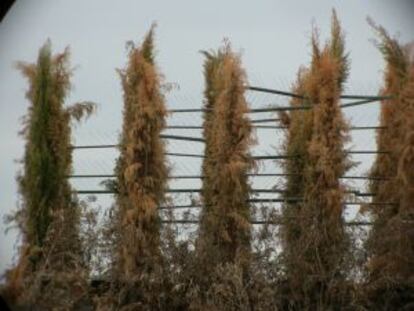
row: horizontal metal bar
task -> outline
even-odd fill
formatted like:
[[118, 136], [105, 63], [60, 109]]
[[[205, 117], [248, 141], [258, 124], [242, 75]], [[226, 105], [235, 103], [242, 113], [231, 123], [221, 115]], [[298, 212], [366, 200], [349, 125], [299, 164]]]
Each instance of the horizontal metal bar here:
[[112, 190], [76, 190], [71, 192], [78, 194], [113, 194], [118, 193]]
[[[295, 176], [299, 174], [276, 173], [250, 173], [245, 175], [249, 177], [280, 177]], [[113, 178], [117, 176], [113, 174], [90, 174], [92, 175], [84, 174], [79, 174], [75, 175], [68, 175], [67, 178]], [[341, 176], [340, 179], [346, 179], [369, 180], [391, 180], [387, 177], [373, 176]], [[204, 177], [200, 175], [175, 175], [167, 177], [170, 179], [203, 179]]]
[[389, 177], [373, 176], [342, 176], [341, 179], [353, 179], [370, 180], [390, 180], [390, 178]]
[[[81, 194], [98, 194], [117, 193], [116, 191], [110, 190], [76, 190], [78, 191], [73, 191], [74, 193]], [[190, 189], [168, 189], [164, 191], [167, 193], [201, 193], [203, 189], [192, 189], [188, 188]], [[285, 190], [277, 189], [251, 189], [250, 192], [255, 193], [285, 193]]]
[[173, 205], [171, 206], [161, 206], [157, 209], [161, 210], [176, 209], [180, 209], [197, 208], [201, 208], [204, 206], [202, 205]]
[[374, 95], [341, 95], [340, 98], [343, 99], [373, 99], [380, 101], [378, 100], [383, 100], [392, 99], [395, 97], [391, 95], [380, 96]]
[[172, 125], [168, 126], [168, 125], [164, 128], [169, 129], [203, 129], [203, 126], [186, 126], [176, 125]]
[[396, 206], [399, 204], [392, 202], [345, 202], [342, 204], [347, 205], [362, 205], [379, 206]]
[[249, 86], [245, 89], [252, 91], [262, 92], [267, 93], [275, 94], [285, 96], [296, 98], [304, 99], [304, 96], [297, 94], [296, 94], [289, 92], [272, 89], [260, 87], [253, 86]]
[[259, 129], [288, 129], [288, 127], [284, 126], [279, 126], [263, 125], [254, 125], [251, 127]]
[[[249, 86], [245, 89], [247, 89], [251, 91], [255, 91], [274, 94], [291, 97], [303, 99], [307, 98], [305, 96], [289, 92], [283, 91], [267, 88], [253, 86]], [[358, 99], [381, 100], [392, 99], [393, 97], [392, 95], [388, 96], [377, 96], [367, 95], [369, 96], [363, 95], [341, 95], [340, 98], [343, 99]]]
[[274, 203], [293, 202], [301, 202], [302, 200], [302, 198], [298, 198], [293, 197], [289, 198], [279, 198], [257, 199], [259, 198], [251, 199], [246, 200], [250, 203]]
[[202, 112], [206, 112], [210, 110], [210, 109], [199, 108], [197, 109], [173, 109], [167, 110], [167, 113], [185, 113]]
[[[353, 126], [348, 128], [350, 129], [348, 130], [384, 130], [388, 128], [385, 126]], [[254, 128], [261, 129], [287, 129], [290, 127], [284, 126], [263, 125], [254, 125], [253, 123], [252, 127]], [[170, 126], [166, 126], [166, 129], [203, 129], [203, 126], [187, 126], [174, 125]], [[273, 120], [279, 120], [277, 119], [270, 119]]]
[[350, 107], [357, 106], [369, 103], [377, 102], [379, 100], [377, 99], [364, 99], [366, 100], [362, 100], [354, 102], [342, 104], [341, 103], [340, 108], [346, 108]]
[[272, 160], [285, 159], [289, 159], [297, 157], [298, 156], [290, 155], [276, 155], [272, 156], [252, 156], [252, 159], [257, 160]]
[[348, 128], [351, 130], [384, 130], [388, 128], [385, 126], [355, 126]]
[[201, 138], [193, 137], [183, 136], [173, 135], [169, 135], [161, 134], [160, 137], [164, 139], [177, 140], [193, 141], [200, 142], [205, 142], [205, 139]]
[[190, 157], [201, 158], [205, 158], [205, 156], [200, 154], [195, 154], [179, 153], [170, 153], [169, 152], [165, 153], [166, 155], [178, 157]]
[[[68, 175], [67, 178], [113, 178], [117, 176], [113, 174], [92, 175], [84, 174], [79, 174], [77, 175]], [[249, 177], [278, 177], [289, 176], [293, 174], [280, 173], [270, 174], [272, 173], [267, 174], [251, 173], [249, 174], [245, 174]], [[204, 177], [200, 175], [175, 175], [171, 176], [168, 176], [169, 179], [203, 179]]]
[[304, 110], [308, 110], [312, 108], [312, 106], [310, 105], [298, 105], [294, 106], [278, 106], [266, 108], [260, 108], [250, 109], [249, 113], [261, 113], [266, 112], [285, 111]]
[[388, 154], [391, 152], [387, 151], [383, 151], [379, 150], [380, 151], [374, 150], [349, 150], [348, 149], [347, 154]]
[[266, 119], [254, 119], [250, 121], [252, 124], [259, 123], [276, 122], [280, 121], [280, 119], [278, 118], [268, 118]]
[[73, 178], [71, 179], [78, 178], [114, 178], [117, 176], [113, 174], [90, 174], [92, 175], [84, 174], [77, 174], [75, 175], [68, 175], [67, 178]]
[[71, 146], [72, 149], [104, 149], [115, 148], [119, 147], [119, 144], [110, 144], [106, 145], [83, 145]]
[[[186, 220], [180, 219], [182, 220], [161, 220], [161, 223], [166, 224], [184, 224], [182, 225], [189, 224], [199, 224], [199, 220]], [[278, 225], [283, 225], [283, 221], [278, 221], [258, 220], [252, 220], [251, 219], [250, 224], [255, 225], [275, 225], [280, 226]], [[349, 222], [345, 222], [344, 225], [347, 226], [370, 226], [374, 224], [372, 222], [358, 221], [351, 221]]]

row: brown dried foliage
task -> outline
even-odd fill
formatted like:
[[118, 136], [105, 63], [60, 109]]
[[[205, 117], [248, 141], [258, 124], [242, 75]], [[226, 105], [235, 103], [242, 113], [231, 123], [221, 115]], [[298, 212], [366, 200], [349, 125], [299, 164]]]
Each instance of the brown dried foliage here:
[[286, 269], [287, 285], [286, 297], [282, 297], [282, 307], [297, 310], [338, 310], [349, 304], [348, 287], [345, 280], [349, 240], [344, 228], [342, 215], [343, 211], [344, 188], [339, 179], [351, 165], [344, 151], [344, 143], [348, 140], [347, 131], [348, 127], [339, 106], [339, 98], [348, 70], [347, 56], [344, 52], [343, 36], [335, 12], [332, 19], [332, 38], [321, 51], [315, 31], [312, 38], [312, 63], [308, 70], [301, 69], [298, 76], [298, 81], [294, 87], [294, 91], [305, 96], [305, 100], [293, 99], [291, 105], [296, 105], [305, 103], [311, 105], [312, 109], [304, 111], [295, 111], [289, 114], [289, 124], [285, 149], [287, 153], [296, 157], [289, 163], [285, 163], [285, 169], [288, 174], [286, 198], [303, 198], [302, 202], [286, 203], [283, 212], [284, 225], [282, 229], [283, 261]]
[[163, 275], [160, 271], [162, 262], [160, 244], [160, 220], [157, 207], [164, 203], [168, 171], [166, 163], [164, 142], [160, 138], [160, 134], [165, 126], [166, 109], [164, 97], [160, 90], [160, 75], [153, 61], [153, 34], [154, 28], [151, 29], [140, 47], [131, 47], [129, 54], [129, 60], [125, 69], [120, 71], [124, 95], [124, 109], [123, 130], [121, 138], [121, 153], [116, 170], [118, 178], [117, 185], [117, 212], [118, 222], [116, 226], [117, 236], [116, 242], [115, 277], [122, 282], [128, 283], [120, 293], [120, 305], [127, 309], [136, 304], [146, 306], [157, 305], [157, 293], [159, 284], [151, 284], [154, 273], [158, 276]]
[[205, 101], [204, 133], [206, 140], [206, 158], [203, 164], [203, 198], [204, 206], [201, 216], [201, 220], [197, 245], [197, 254], [200, 265], [201, 283], [209, 287], [209, 281], [208, 272], [214, 270], [221, 264], [235, 264], [240, 265], [240, 269], [246, 273], [250, 259], [250, 245], [251, 233], [249, 204], [247, 203], [250, 188], [246, 173], [254, 166], [248, 150], [254, 141], [251, 134], [251, 125], [246, 115], [249, 109], [244, 96], [246, 78], [241, 66], [239, 57], [233, 53], [227, 44], [215, 54], [206, 52], [205, 75], [206, 84]]
[[391, 204], [369, 209], [374, 221], [374, 225], [370, 233], [366, 246], [368, 259], [366, 268], [367, 276], [366, 293], [367, 303], [373, 307], [382, 310], [389, 310], [393, 308], [414, 308], [414, 241], [413, 228], [414, 218], [412, 164], [413, 149], [414, 85], [414, 64], [411, 58], [409, 47], [405, 48], [394, 38], [390, 37], [383, 27], [375, 25], [371, 20], [370, 25], [375, 29], [380, 39], [376, 44], [382, 53], [386, 63], [384, 75], [384, 85], [381, 95], [393, 97], [383, 101], [381, 105], [380, 125], [386, 127], [387, 131], [379, 131], [377, 135], [378, 150], [386, 150], [390, 153], [378, 155], [371, 172], [372, 176], [382, 176], [390, 178], [385, 181], [373, 181], [370, 185], [371, 191], [375, 193], [373, 202], [387, 202]]

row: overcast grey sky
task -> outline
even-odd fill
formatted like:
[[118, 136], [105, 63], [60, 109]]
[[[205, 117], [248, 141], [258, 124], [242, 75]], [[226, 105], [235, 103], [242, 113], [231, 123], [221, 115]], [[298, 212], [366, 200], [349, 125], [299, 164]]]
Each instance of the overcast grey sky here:
[[[0, 24], [0, 139], [1, 143], [0, 164], [0, 218], [14, 209], [18, 200], [15, 177], [20, 165], [14, 162], [23, 156], [23, 140], [16, 134], [21, 127], [19, 120], [26, 112], [28, 104], [24, 96], [27, 83], [13, 67], [16, 60], [35, 61], [40, 46], [50, 37], [55, 53], [70, 45], [72, 53], [72, 64], [77, 67], [73, 79], [74, 88], [68, 101], [91, 100], [99, 103], [99, 113], [87, 123], [75, 129], [73, 138], [77, 144], [90, 143], [115, 143], [121, 125], [122, 95], [120, 84], [115, 68], [123, 67], [126, 61], [125, 42], [129, 40], [140, 41], [154, 20], [158, 25], [156, 30], [157, 62], [167, 81], [177, 83], [180, 87], [167, 95], [169, 107], [197, 107], [201, 106], [203, 85], [202, 69], [203, 57], [198, 51], [217, 48], [225, 37], [230, 40], [235, 50], [242, 52], [242, 59], [251, 84], [288, 90], [300, 65], [309, 63], [309, 38], [313, 22], [320, 28], [322, 42], [328, 37], [332, 7], [336, 9], [346, 33], [347, 48], [351, 58], [351, 72], [346, 93], [377, 93], [381, 82], [383, 64], [381, 56], [369, 40], [374, 34], [365, 21], [368, 15], [394, 34], [399, 33], [402, 42], [411, 41], [414, 37], [413, 1], [359, 0], [336, 1], [320, 0], [261, 1], [221, 0], [200, 1], [180, 0], [173, 1], [103, 0], [18, 0]], [[84, 152], [74, 154], [74, 168], [76, 173], [111, 173], [116, 151]], [[15, 231], [4, 234], [5, 225], [0, 221], [0, 275], [11, 264], [17, 237]], [[347, 111], [347, 116], [355, 125], [373, 125], [377, 123], [378, 104], [369, 107]], [[257, 153], [274, 153], [281, 137], [275, 133], [260, 132]], [[357, 149], [375, 148], [374, 133], [353, 134], [353, 147]], [[287, 103], [283, 98], [248, 93], [248, 98], [252, 106], [258, 107], [272, 103]], [[174, 166], [175, 170], [184, 173], [198, 173], [199, 162], [177, 160]], [[201, 124], [197, 116], [188, 115], [172, 118], [169, 123]], [[188, 144], [177, 144], [169, 145], [170, 150], [201, 152], [201, 147]], [[75, 181], [75, 188], [97, 189], [98, 181]], [[357, 173], [364, 174], [372, 159], [362, 158]], [[272, 187], [276, 181], [260, 181], [259, 187]], [[261, 169], [277, 170], [276, 164], [270, 164]], [[110, 205], [110, 197], [101, 200], [103, 205]]]

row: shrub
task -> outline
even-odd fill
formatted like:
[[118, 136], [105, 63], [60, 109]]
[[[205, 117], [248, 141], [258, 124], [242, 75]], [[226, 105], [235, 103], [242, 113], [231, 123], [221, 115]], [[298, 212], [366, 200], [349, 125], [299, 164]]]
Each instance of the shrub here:
[[366, 246], [368, 260], [366, 268], [367, 276], [365, 291], [368, 305], [378, 310], [389, 310], [396, 308], [407, 310], [414, 307], [414, 251], [412, 225], [414, 220], [411, 167], [413, 153], [413, 129], [414, 103], [413, 98], [414, 86], [413, 63], [410, 59], [410, 50], [404, 47], [395, 39], [390, 36], [383, 27], [375, 25], [371, 20], [371, 25], [379, 36], [380, 41], [375, 42], [385, 59], [384, 86], [380, 95], [393, 97], [385, 100], [381, 104], [380, 125], [387, 129], [378, 132], [377, 137], [378, 150], [388, 150], [388, 154], [378, 154], [370, 175], [386, 177], [387, 180], [371, 181], [370, 188], [374, 194], [373, 202], [387, 202], [388, 204], [373, 207], [369, 210], [373, 218], [374, 224], [370, 232]]
[[254, 167], [248, 149], [254, 143], [251, 134], [251, 125], [246, 115], [249, 109], [244, 96], [246, 78], [238, 56], [233, 53], [228, 44], [215, 53], [206, 53], [205, 72], [206, 89], [205, 96], [204, 135], [206, 140], [205, 159], [203, 166], [203, 172], [204, 176], [202, 197], [204, 205], [202, 210], [197, 248], [197, 255], [200, 267], [199, 274], [199, 281], [203, 295], [207, 295], [205, 291], [211, 286], [210, 282], [209, 271], [215, 271], [219, 265], [238, 264], [245, 278], [251, 256], [250, 208], [248, 203], [250, 186], [247, 179], [247, 172]]
[[288, 126], [285, 148], [286, 152], [295, 157], [284, 165], [287, 174], [288, 172], [286, 199], [299, 197], [300, 201], [286, 202], [283, 210], [283, 226], [282, 230], [283, 258], [287, 281], [284, 285], [287, 292], [281, 303], [282, 307], [295, 310], [338, 310], [349, 304], [349, 287], [346, 281], [347, 256], [349, 244], [349, 238], [345, 231], [342, 215], [343, 211], [344, 188], [339, 179], [351, 166], [344, 150], [344, 143], [348, 140], [347, 132], [348, 128], [339, 106], [340, 94], [348, 73], [348, 61], [344, 49], [344, 38], [336, 15], [333, 11], [331, 39], [321, 51], [316, 32], [312, 35], [312, 61], [309, 69], [301, 69], [294, 90], [306, 98], [302, 101], [293, 98], [291, 106], [302, 104], [310, 105], [311, 109], [303, 111], [299, 110], [290, 113], [285, 119]]
[[80, 219], [79, 201], [73, 195], [67, 177], [71, 172], [72, 158], [70, 140], [71, 129], [70, 124], [71, 119], [79, 121], [85, 116], [89, 116], [94, 110], [94, 104], [85, 102], [64, 108], [64, 102], [70, 90], [70, 78], [72, 74], [69, 64], [69, 50], [53, 56], [51, 52], [51, 45], [49, 41], [40, 49], [37, 64], [18, 63], [17, 67], [28, 80], [30, 86], [26, 96], [31, 105], [25, 118], [22, 134], [26, 141], [23, 163], [24, 171], [18, 180], [20, 185], [21, 205], [15, 216], [23, 236], [23, 244], [20, 250], [20, 257], [16, 267], [7, 272], [9, 293], [16, 298], [18, 303], [35, 304], [46, 309], [59, 308], [63, 309], [68, 308], [86, 292], [87, 269], [82, 257], [82, 243], [79, 231]]
[[124, 96], [123, 129], [120, 144], [120, 156], [116, 167], [117, 181], [117, 200], [116, 249], [114, 275], [121, 285], [118, 304], [126, 309], [139, 306], [153, 310], [160, 304], [160, 293], [162, 285], [162, 259], [160, 245], [160, 219], [157, 208], [164, 202], [168, 171], [166, 163], [164, 142], [160, 139], [160, 135], [165, 126], [166, 109], [164, 97], [160, 89], [160, 76], [154, 62], [153, 39], [154, 27], [152, 27], [140, 47], [130, 46], [128, 63], [125, 69], [120, 71]]

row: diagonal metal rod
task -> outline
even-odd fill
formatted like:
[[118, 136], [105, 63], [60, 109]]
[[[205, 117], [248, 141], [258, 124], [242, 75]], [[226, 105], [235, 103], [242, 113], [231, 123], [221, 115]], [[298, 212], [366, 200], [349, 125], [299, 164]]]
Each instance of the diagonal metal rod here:
[[[281, 106], [275, 105], [264, 108], [253, 108], [245, 112], [250, 114], [257, 113], [273, 112], [284, 111], [288, 111], [307, 110], [311, 109], [315, 106], [311, 105], [285, 105]], [[338, 106], [341, 108], [345, 108], [357, 106], [380, 101], [377, 97], [362, 97], [367, 99], [360, 100], [353, 102], [341, 104]], [[180, 109], [168, 110], [169, 113], [192, 113], [199, 112], [197, 113], [208, 111], [208, 110], [201, 108], [196, 109]]]
[[[163, 134], [159, 136], [161, 137], [159, 138], [174, 140], [178, 140], [191, 141], [200, 142], [204, 143], [205, 141], [203, 138], [187, 136], [171, 135], [167, 135]], [[107, 144], [105, 145], [85, 145], [71, 146], [72, 149], [99, 149], [112, 148], [116, 148], [120, 146], [119, 144]]]
[[353, 102], [349, 103], [342, 104], [341, 103], [340, 108], [345, 108], [350, 107], [357, 106], [369, 103], [376, 102], [379, 100], [377, 99], [373, 98], [375, 99], [367, 99]]
[[[268, 93], [291, 97], [295, 98], [306, 99], [306, 97], [305, 96], [289, 92], [273, 89], [261, 87], [253, 86], [248, 86], [247, 89], [251, 91], [254, 91]], [[394, 97], [392, 96], [374, 96], [368, 95], [370, 96], [360, 95], [341, 95], [340, 98], [343, 99], [358, 99], [381, 100], [391, 99]]]
[[289, 92], [272, 89], [260, 87], [253, 86], [249, 86], [245, 89], [252, 91], [262, 92], [267, 93], [275, 94], [285, 96], [296, 98], [304, 99], [304, 96], [297, 94]]

